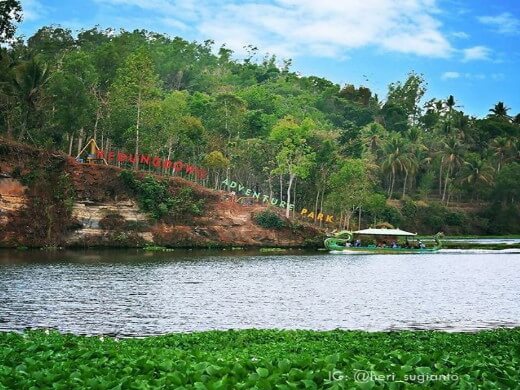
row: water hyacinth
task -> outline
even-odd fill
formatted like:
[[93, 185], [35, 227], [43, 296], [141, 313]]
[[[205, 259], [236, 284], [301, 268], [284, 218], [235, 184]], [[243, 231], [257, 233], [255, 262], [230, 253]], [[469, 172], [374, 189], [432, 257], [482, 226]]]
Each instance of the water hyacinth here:
[[475, 388], [482, 385], [489, 389], [516, 388], [520, 380], [518, 365], [520, 358], [520, 329], [466, 333], [447, 333], [430, 331], [374, 333], [351, 331], [331, 331], [327, 332], [262, 330], [218, 331], [184, 334], [180, 333], [139, 339], [77, 336], [50, 331], [30, 331], [23, 334], [13, 333], [0, 333], [0, 389], [54, 388], [59, 389], [83, 388], [88, 389], [182, 388], [189, 389], [280, 389], [319, 388], [340, 389], [361, 388], [409, 389], [422, 388], [444, 389]]

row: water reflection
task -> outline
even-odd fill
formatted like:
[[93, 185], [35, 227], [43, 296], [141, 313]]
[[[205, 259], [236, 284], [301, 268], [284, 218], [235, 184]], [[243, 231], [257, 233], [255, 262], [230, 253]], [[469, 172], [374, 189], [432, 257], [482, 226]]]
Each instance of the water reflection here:
[[0, 330], [19, 330], [29, 327], [46, 327], [78, 333], [104, 333], [126, 335], [145, 335], [179, 331], [239, 328], [363, 329], [368, 330], [417, 329], [472, 330], [491, 327], [520, 325], [519, 254], [453, 253], [422, 255], [338, 255], [298, 252], [281, 255], [263, 255], [259, 253], [177, 251], [169, 253], [148, 253], [141, 251], [112, 250], [93, 252], [0, 252]]

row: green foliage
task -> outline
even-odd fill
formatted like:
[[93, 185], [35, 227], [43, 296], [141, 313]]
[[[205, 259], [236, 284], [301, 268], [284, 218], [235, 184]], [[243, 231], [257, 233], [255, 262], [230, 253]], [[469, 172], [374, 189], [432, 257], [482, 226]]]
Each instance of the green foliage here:
[[16, 29], [15, 23], [22, 21], [22, 11], [21, 6], [19, 0], [3, 0], [0, 4], [0, 43], [3, 43], [7, 42], [14, 37]]
[[513, 204], [520, 202], [520, 163], [512, 163], [501, 170], [496, 179], [496, 186], [493, 192], [492, 196], [495, 201]]
[[456, 212], [449, 212], [446, 216], [446, 222], [448, 225], [461, 227], [462, 226], [466, 225], [468, 222], [466, 215], [461, 212], [460, 212], [454, 211]]
[[402, 215], [407, 218], [413, 218], [417, 215], [418, 208], [415, 202], [413, 201], [408, 199], [403, 202], [401, 210]]
[[279, 215], [273, 211], [269, 210], [265, 210], [255, 214], [253, 218], [256, 223], [260, 226], [267, 229], [280, 229], [285, 227], [285, 223], [283, 219]]
[[[33, 331], [24, 333], [0, 333], [0, 382], [3, 387], [13, 389], [46, 388], [66, 389], [75, 388], [104, 389], [167, 388], [202, 389], [322, 389], [380, 388], [411, 389], [470, 389], [484, 386], [489, 389], [514, 389], [520, 381], [520, 374], [515, 363], [519, 358], [520, 330], [516, 329], [469, 333], [419, 332], [386, 332], [331, 331], [325, 332], [305, 331], [251, 330], [178, 334], [153, 337], [121, 339], [64, 335], [54, 332]], [[354, 380], [358, 371], [391, 376], [364, 382]]]
[[[73, 156], [93, 136], [102, 149], [149, 155], [209, 167], [209, 176], [198, 182], [218, 189], [224, 175], [233, 180], [253, 186], [258, 193], [269, 193], [288, 204], [311, 208], [318, 202], [325, 213], [338, 213], [347, 221], [353, 212], [363, 210], [362, 200], [374, 193], [384, 194], [387, 198], [423, 200], [436, 199], [446, 205], [454, 202], [513, 203], [519, 198], [510, 196], [516, 186], [503, 175], [511, 173], [506, 168], [519, 162], [520, 114], [511, 113], [505, 101], [493, 104], [486, 118], [474, 118], [461, 111], [462, 104], [452, 95], [423, 102], [427, 84], [422, 75], [412, 72], [402, 80], [391, 83], [383, 100], [366, 87], [346, 84], [342, 87], [326, 79], [314, 76], [303, 77], [290, 69], [289, 59], [280, 70], [274, 56], [261, 57], [255, 47], [248, 47], [249, 56], [239, 61], [226, 46], [215, 48], [211, 40], [199, 43], [142, 30], [116, 32], [112, 29], [94, 28], [80, 32], [76, 38], [69, 29], [58, 26], [43, 26], [25, 42], [19, 41], [1, 49], [0, 64], [0, 134], [4, 137], [63, 151]], [[0, 2], [0, 14], [5, 16], [0, 24], [0, 40], [8, 38], [20, 13], [18, 0]], [[366, 177], [344, 181], [345, 168], [355, 160], [362, 160]], [[448, 224], [442, 215], [432, 216], [436, 226]], [[156, 215], [168, 215], [168, 206], [162, 204]], [[156, 169], [164, 174], [180, 174], [172, 169]], [[397, 221], [399, 217], [394, 209], [387, 217]], [[361, 223], [373, 223], [371, 214]]]
[[142, 179], [137, 178], [133, 172], [125, 170], [121, 172], [120, 177], [127, 186], [133, 190], [137, 197], [142, 211], [149, 213], [151, 217], [157, 220], [167, 217], [177, 218], [201, 215], [204, 210], [204, 202], [202, 199], [196, 200], [194, 196], [193, 191], [190, 187], [183, 187], [174, 195], [170, 192], [167, 180], [160, 180], [155, 177], [150, 175], [146, 176]]

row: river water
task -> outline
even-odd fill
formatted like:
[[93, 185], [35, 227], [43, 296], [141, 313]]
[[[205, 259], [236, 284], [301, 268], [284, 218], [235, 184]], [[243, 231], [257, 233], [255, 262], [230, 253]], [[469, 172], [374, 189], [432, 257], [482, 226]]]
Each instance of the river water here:
[[0, 251], [0, 330], [5, 331], [32, 328], [51, 328], [81, 334], [108, 334], [126, 336], [140, 336], [179, 331], [198, 331], [214, 329], [271, 328], [326, 330], [338, 328], [371, 330], [412, 329], [438, 329], [450, 331], [470, 331], [487, 328], [520, 326], [520, 254], [510, 250], [505, 252], [448, 250], [435, 254], [411, 255], [350, 255], [300, 251], [271, 255], [254, 252], [231, 251], [213, 252], [178, 251], [163, 253], [152, 253], [135, 250], [112, 250], [108, 251], [63, 251], [53, 252], [31, 251]]

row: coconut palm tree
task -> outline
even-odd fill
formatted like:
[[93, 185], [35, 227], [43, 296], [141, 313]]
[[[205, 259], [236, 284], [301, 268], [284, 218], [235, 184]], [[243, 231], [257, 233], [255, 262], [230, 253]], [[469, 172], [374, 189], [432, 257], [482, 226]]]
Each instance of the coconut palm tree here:
[[18, 65], [13, 69], [12, 85], [14, 94], [17, 96], [21, 104], [23, 112], [23, 116], [19, 138], [21, 140], [25, 137], [29, 123], [30, 117], [33, 112], [37, 110], [37, 104], [41, 95], [42, 87], [46, 84], [49, 79], [46, 65], [39, 62], [33, 58]]
[[442, 151], [441, 149], [442, 160], [441, 164], [444, 163], [446, 167], [446, 174], [444, 182], [444, 187], [442, 195], [443, 202], [446, 198], [448, 185], [451, 176], [455, 168], [459, 167], [463, 162], [464, 151], [464, 147], [457, 138], [453, 137], [449, 137], [442, 145]]
[[365, 151], [370, 152], [373, 156], [377, 156], [385, 141], [387, 135], [387, 131], [384, 127], [377, 123], [370, 123], [362, 129], [361, 133], [361, 137]]
[[496, 104], [495, 104], [493, 108], [489, 109], [489, 112], [491, 112], [490, 116], [493, 116], [503, 118], [510, 119], [510, 117], [507, 113], [510, 108], [505, 106], [506, 105], [502, 102], [500, 101]]
[[[463, 174], [459, 179], [462, 184], [466, 184], [472, 186], [478, 186], [483, 185], [487, 186], [491, 184], [493, 180], [493, 175], [494, 171], [490, 164], [486, 161], [480, 158], [479, 158], [471, 162], [463, 162], [466, 168]], [[472, 195], [478, 194], [478, 191], [471, 191]]]
[[388, 198], [392, 197], [396, 177], [398, 173], [402, 171], [406, 174], [405, 167], [408, 162], [407, 152], [405, 149], [405, 143], [403, 139], [398, 133], [389, 138], [383, 146], [384, 159], [381, 165], [383, 171], [389, 172], [390, 180], [390, 184], [388, 190]]
[[506, 137], [498, 137], [493, 139], [490, 145], [490, 149], [494, 152], [493, 153], [497, 158], [497, 173], [499, 173], [504, 161], [512, 154], [514, 148], [514, 144], [513, 139]]

